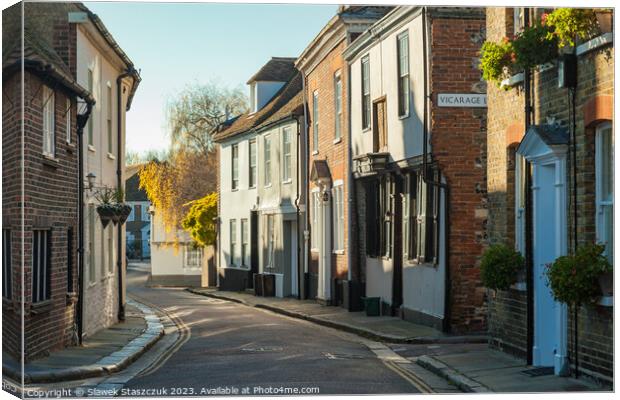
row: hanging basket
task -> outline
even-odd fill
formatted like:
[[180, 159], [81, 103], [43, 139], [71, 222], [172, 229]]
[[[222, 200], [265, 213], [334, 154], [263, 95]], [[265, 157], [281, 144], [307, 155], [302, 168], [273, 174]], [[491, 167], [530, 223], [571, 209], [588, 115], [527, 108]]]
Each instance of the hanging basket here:
[[120, 204], [119, 207], [119, 221], [122, 225], [123, 224], [125, 223], [132, 210], [131, 206], [127, 204]]
[[110, 221], [112, 221], [116, 212], [115, 207], [110, 204], [103, 204], [98, 206], [97, 206], [96, 210], [99, 215], [103, 228], [106, 228]]

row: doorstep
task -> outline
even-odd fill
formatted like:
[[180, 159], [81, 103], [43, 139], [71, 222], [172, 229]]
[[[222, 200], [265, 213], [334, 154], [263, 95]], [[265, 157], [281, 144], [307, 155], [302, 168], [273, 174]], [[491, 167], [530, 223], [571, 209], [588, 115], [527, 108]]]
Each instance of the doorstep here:
[[[151, 308], [132, 299], [128, 299], [126, 320], [98, 332], [85, 340], [82, 346], [69, 347], [53, 353], [47, 357], [31, 361], [25, 365], [24, 383], [45, 383], [67, 381], [108, 375], [124, 369], [137, 359], [158, 341], [164, 333], [164, 329], [160, 319]], [[3, 373], [11, 378], [21, 382], [21, 364], [6, 354], [3, 354]]]

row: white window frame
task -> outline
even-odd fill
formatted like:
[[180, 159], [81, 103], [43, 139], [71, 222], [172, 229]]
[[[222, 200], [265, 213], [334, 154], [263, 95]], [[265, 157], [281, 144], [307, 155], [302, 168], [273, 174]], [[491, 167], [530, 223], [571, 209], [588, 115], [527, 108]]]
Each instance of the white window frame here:
[[334, 104], [335, 126], [335, 142], [340, 141], [342, 137], [342, 122], [343, 124], [342, 116], [343, 112], [342, 101], [342, 79], [340, 71], [337, 71], [334, 75]]
[[184, 245], [183, 260], [183, 269], [191, 269], [195, 270], [197, 269], [201, 269], [202, 265], [203, 249], [199, 247], [195, 247], [190, 244]]
[[239, 190], [239, 143], [231, 145], [231, 190]]
[[271, 159], [271, 151], [272, 153], [271, 144], [271, 135], [265, 135], [263, 140], [264, 148], [264, 186], [267, 187], [271, 186], [272, 182]]
[[312, 115], [313, 137], [313, 152], [318, 154], [319, 140], [319, 94], [317, 89], [313, 92]]
[[334, 182], [332, 189], [332, 230], [333, 252], [344, 252], [344, 226], [345, 228], [344, 219], [344, 187], [342, 179]]
[[249, 163], [249, 188], [255, 188], [257, 184], [258, 177], [257, 158], [257, 143], [256, 139], [252, 139], [248, 141]]
[[111, 82], [107, 82], [106, 95], [107, 99], [106, 116], [106, 130], [108, 143], [108, 147], [107, 151], [109, 155], [114, 155], [114, 142], [113, 133], [112, 118], [113, 110], [112, 91], [112, 87], [110, 83]]
[[372, 116], [371, 118], [372, 110], [370, 72], [370, 62], [369, 55], [365, 55], [365, 56], [361, 58], [361, 98], [361, 104], [362, 110], [361, 114], [362, 118], [362, 130], [368, 130], [371, 128], [371, 124]]
[[275, 246], [275, 229], [274, 214], [266, 214], [266, 227], [267, 233], [266, 231], [267, 243], [267, 267], [271, 269], [274, 268], [274, 258]]
[[237, 245], [236, 219], [231, 219], [229, 223], [230, 235], [230, 262], [231, 266], [236, 266], [237, 264], [235, 263], [236, 243]]
[[283, 175], [282, 182], [284, 183], [288, 183], [292, 182], [291, 174], [292, 164], [292, 156], [291, 152], [292, 142], [292, 131], [291, 127], [284, 127], [282, 130], [282, 177]]
[[[614, 153], [613, 149], [614, 143], [613, 126], [609, 120], [598, 125], [595, 130], [595, 150], [596, 212], [596, 235], [597, 243], [606, 244], [605, 254], [613, 265], [613, 259], [614, 255], [613, 250], [613, 226], [614, 204], [613, 196], [614, 194]], [[603, 153], [603, 133], [609, 129], [610, 131], [610, 144], [609, 165], [611, 169], [611, 174], [610, 181], [612, 186], [610, 190], [611, 198], [604, 198], [603, 188], [602, 183], [605, 177]], [[608, 224], [611, 224], [611, 230], [608, 230]], [[611, 232], [611, 237], [608, 237], [608, 231]], [[608, 213], [604, 212], [608, 209]]]
[[[87, 142], [88, 146], [94, 147], [94, 111], [89, 117], [87, 123]], [[95, 95], [94, 90], [94, 73], [93, 69], [89, 68], [87, 72], [87, 81], [88, 89], [91, 94]]]
[[410, 69], [409, 38], [408, 29], [397, 36], [397, 58], [398, 80], [398, 114], [400, 118], [405, 118], [409, 116], [410, 102], [409, 98], [410, 96]]
[[42, 152], [45, 156], [54, 157], [55, 153], [55, 93], [52, 89], [45, 85], [43, 85], [42, 94], [42, 105], [43, 135], [42, 142], [43, 140]]
[[249, 247], [249, 221], [246, 217], [241, 220], [241, 266], [246, 267], [250, 266]]

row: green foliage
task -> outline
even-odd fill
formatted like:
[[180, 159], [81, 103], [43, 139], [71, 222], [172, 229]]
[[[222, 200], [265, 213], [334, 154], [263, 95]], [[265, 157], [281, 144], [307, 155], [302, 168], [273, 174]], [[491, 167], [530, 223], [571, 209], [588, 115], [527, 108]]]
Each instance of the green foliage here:
[[595, 13], [592, 9], [578, 8], [557, 8], [552, 12], [542, 16], [541, 21], [549, 30], [546, 37], [550, 40], [554, 38], [558, 40], [558, 44], [560, 48], [567, 46], [575, 46], [575, 41], [578, 37], [585, 40], [589, 38], [597, 32], [598, 26]]
[[182, 228], [189, 232], [196, 244], [200, 246], [206, 246], [215, 244], [216, 234], [216, 224], [214, 220], [217, 216], [217, 193], [212, 193], [200, 199], [191, 202], [190, 207], [182, 222]]
[[503, 79], [507, 79], [512, 71], [512, 63], [513, 51], [511, 42], [506, 37], [505, 40], [501, 43], [486, 41], [481, 48], [481, 53], [480, 68], [483, 74], [483, 78], [487, 81], [495, 82], [499, 85]]
[[549, 37], [550, 30], [547, 26], [543, 25], [538, 21], [531, 26], [518, 33], [512, 42], [512, 46], [515, 56], [515, 66], [517, 70], [522, 70], [531, 69], [537, 66], [553, 61], [558, 55], [558, 39], [554, 36]]
[[546, 273], [549, 280], [549, 285], [556, 300], [571, 305], [580, 305], [586, 303], [595, 301], [597, 297], [601, 295], [598, 280], [599, 276], [612, 270], [612, 266], [604, 255], [604, 245], [594, 244], [591, 244], [580, 247], [574, 255], [561, 256], [548, 266]]
[[488, 288], [498, 290], [507, 290], [511, 284], [516, 283], [518, 272], [524, 267], [524, 260], [521, 254], [513, 249], [503, 244], [491, 245], [485, 252], [482, 257], [481, 264], [481, 277], [483, 285]]

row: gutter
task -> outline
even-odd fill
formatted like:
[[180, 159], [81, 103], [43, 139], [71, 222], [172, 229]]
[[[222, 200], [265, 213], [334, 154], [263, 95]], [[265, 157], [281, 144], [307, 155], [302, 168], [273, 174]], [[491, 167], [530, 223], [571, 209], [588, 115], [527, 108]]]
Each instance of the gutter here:
[[[117, 89], [117, 168], [116, 172], [117, 176], [117, 190], [121, 189], [123, 185], [122, 179], [123, 163], [124, 159], [122, 139], [122, 114], [121, 110], [122, 102], [122, 94], [121, 90], [122, 84], [122, 80], [127, 77], [132, 77], [134, 82], [131, 88], [137, 88], [136, 80], [139, 83], [139, 76], [136, 71], [131, 65], [125, 72], [120, 74], [116, 79]], [[125, 310], [123, 284], [123, 250], [122, 246], [123, 238], [123, 224], [117, 224], [117, 260], [118, 282], [118, 317], [119, 321], [125, 321]], [[129, 107], [129, 99], [128, 101], [127, 110]]]
[[83, 137], [83, 130], [92, 111], [95, 102], [90, 93], [85, 99], [87, 106], [85, 114], [77, 114], [78, 164], [78, 272], [77, 280], [79, 293], [78, 298], [76, 314], [76, 321], [78, 333], [78, 343], [82, 345], [83, 335], [84, 281], [84, 187], [84, 164]]

